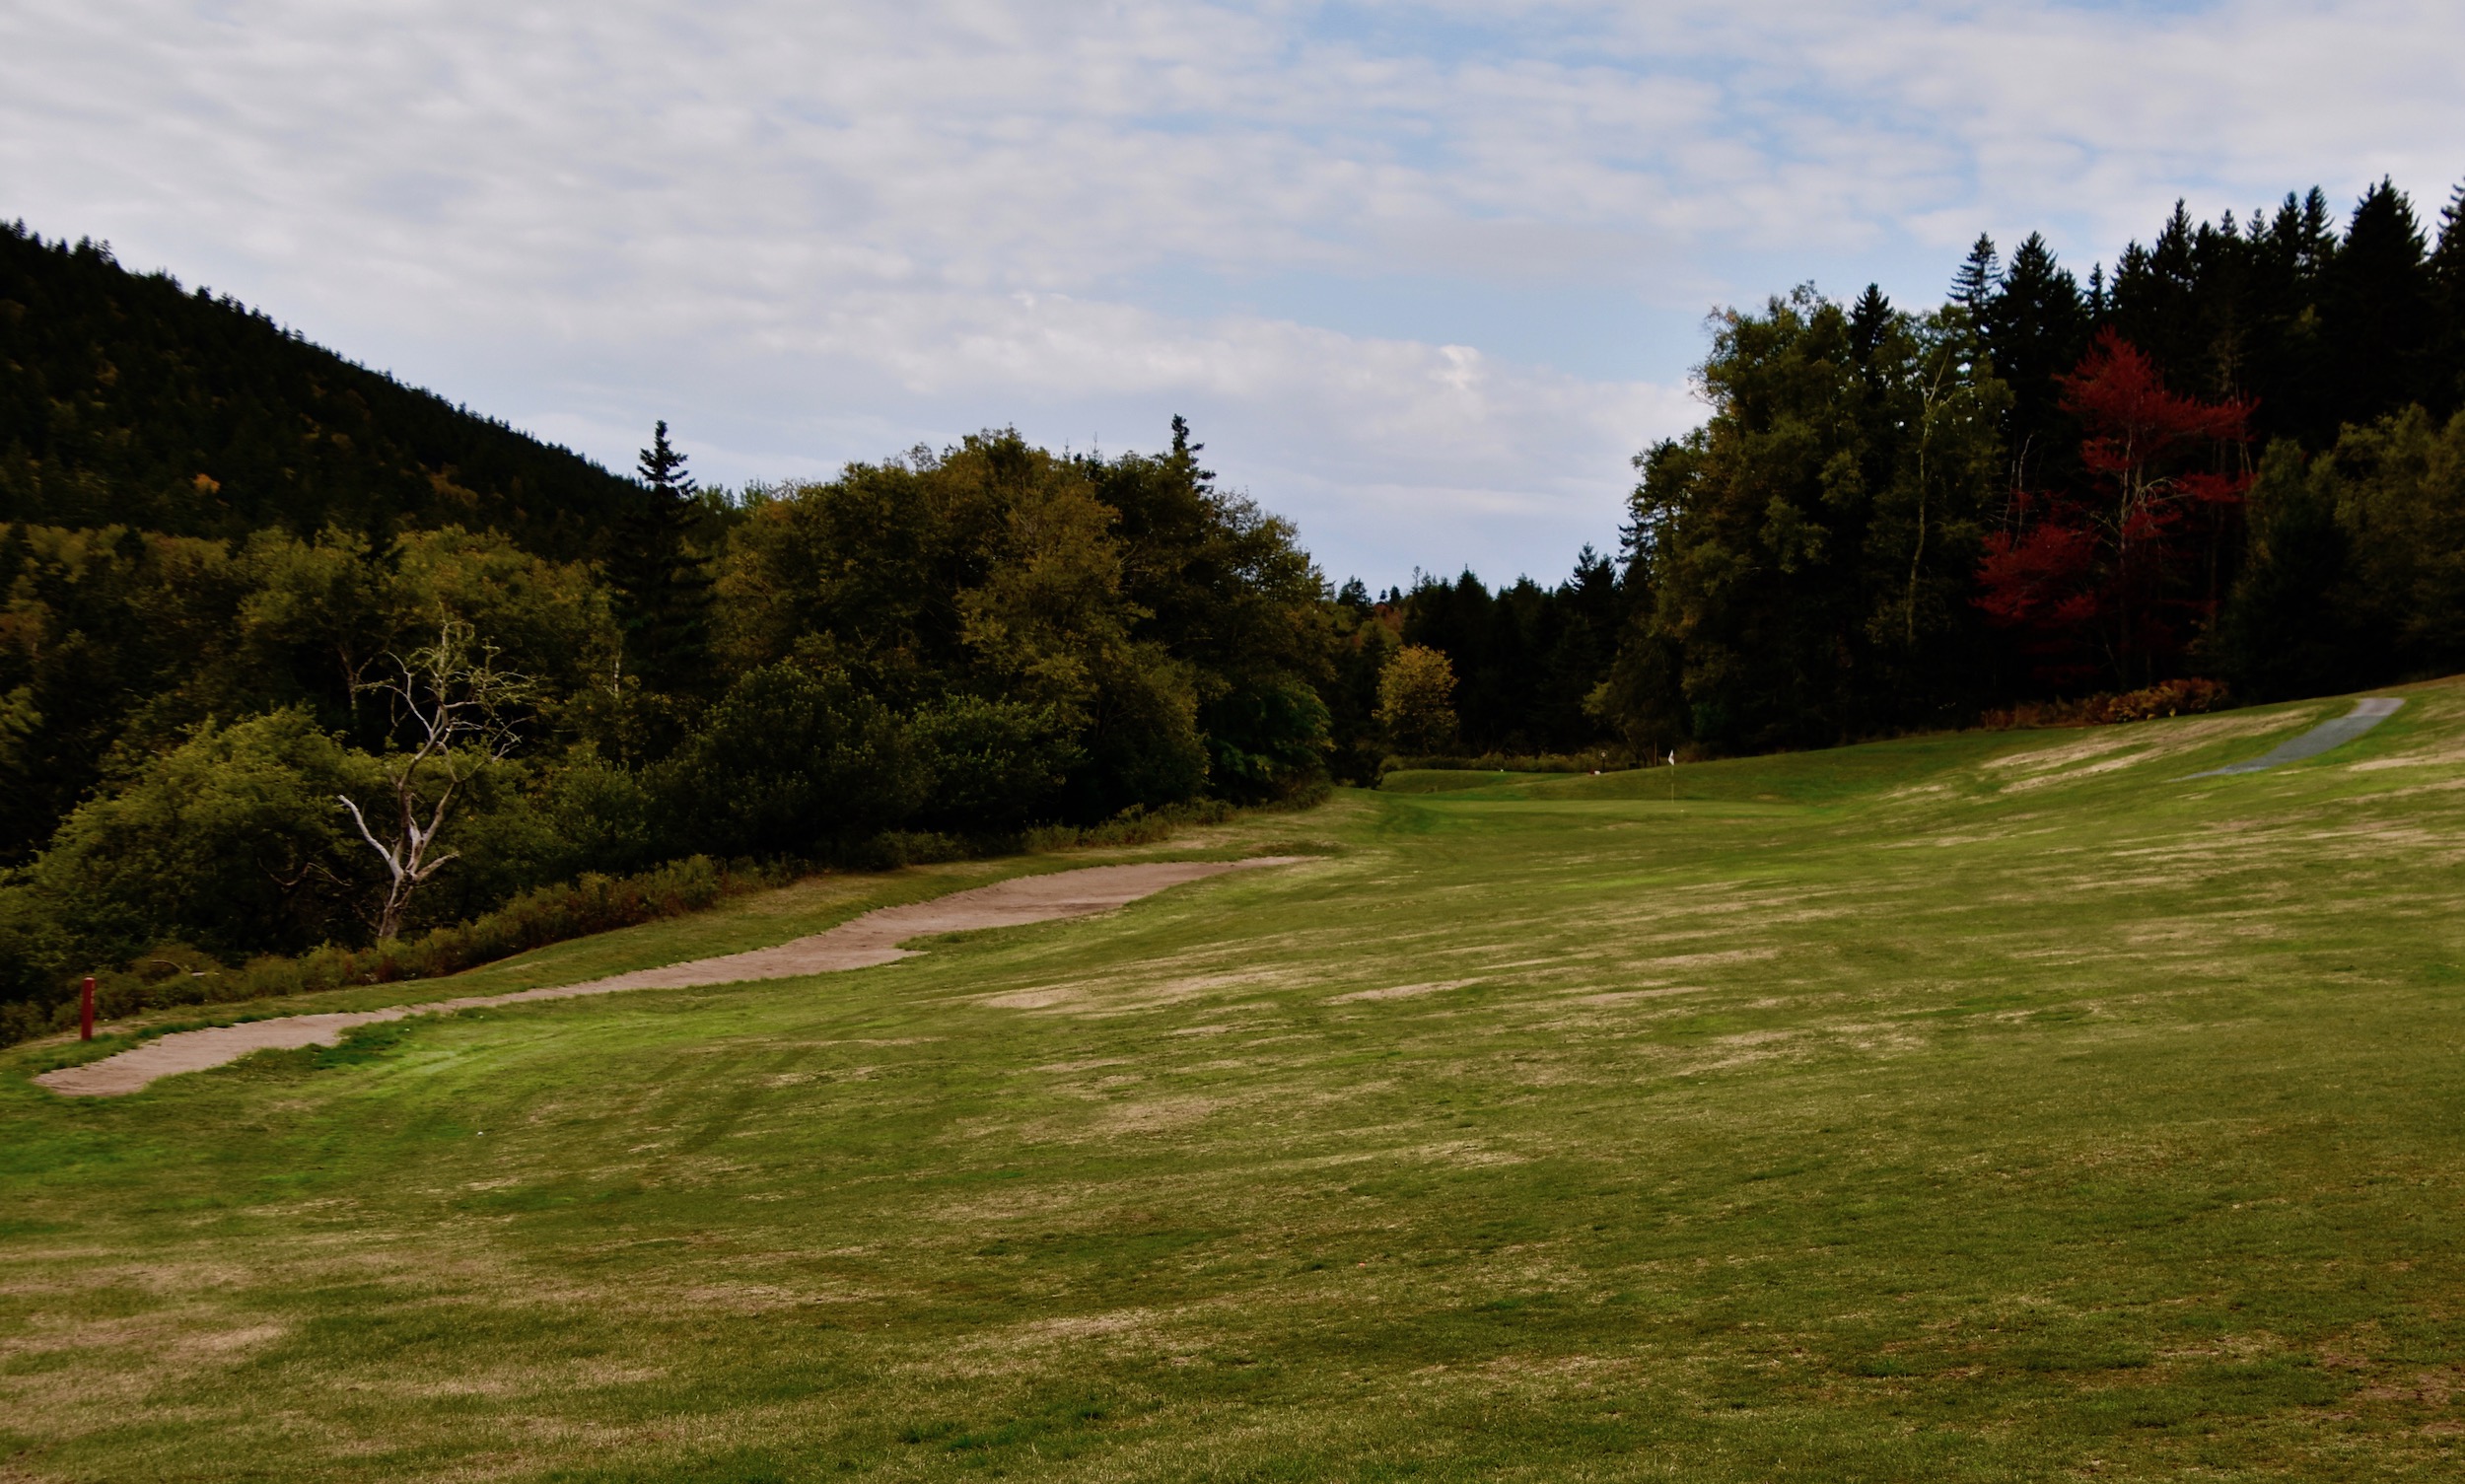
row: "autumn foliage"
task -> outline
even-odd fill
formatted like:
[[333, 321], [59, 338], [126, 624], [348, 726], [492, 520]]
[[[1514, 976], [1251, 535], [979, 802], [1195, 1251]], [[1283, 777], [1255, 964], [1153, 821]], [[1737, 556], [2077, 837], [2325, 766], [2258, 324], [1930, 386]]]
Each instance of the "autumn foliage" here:
[[2007, 527], [1984, 538], [1977, 603], [1994, 621], [2020, 631], [2022, 646], [2042, 682], [2062, 686], [2104, 680], [2127, 686], [2148, 684], [2172, 668], [2222, 599], [2220, 561], [2252, 478], [2245, 451], [2252, 404], [2246, 400], [2204, 401], [2168, 390], [2153, 361], [2108, 326], [2074, 372], [2061, 380], [2062, 407], [2080, 427], [2079, 477], [2064, 487], [2015, 494]]

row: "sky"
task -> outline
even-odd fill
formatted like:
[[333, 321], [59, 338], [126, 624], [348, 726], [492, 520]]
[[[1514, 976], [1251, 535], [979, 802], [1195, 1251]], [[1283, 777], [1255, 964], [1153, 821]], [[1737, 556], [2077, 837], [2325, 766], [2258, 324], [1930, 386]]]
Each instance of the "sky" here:
[[623, 469], [662, 417], [706, 482], [802, 479], [1003, 425], [1055, 449], [1156, 450], [1186, 414], [1223, 482], [1292, 520], [1330, 577], [1401, 584], [1416, 570], [1557, 580], [1585, 542], [1613, 547], [1637, 450], [1702, 420], [1690, 380], [1712, 313], [1807, 282], [1846, 298], [1872, 280], [1905, 307], [1932, 306], [1980, 231], [2007, 246], [2035, 229], [2079, 272], [2152, 232], [2178, 197], [2203, 219], [2321, 184], [2342, 208], [2384, 174], [2431, 219], [2465, 173], [2465, 8], [2452, 0], [1714, 3], [1011, 3], [1007, 0], [722, 0], [543, 6], [509, 0], [13, 0], [0, 11], [0, 212], [50, 238], [107, 240], [123, 264], [236, 296], [326, 346]]

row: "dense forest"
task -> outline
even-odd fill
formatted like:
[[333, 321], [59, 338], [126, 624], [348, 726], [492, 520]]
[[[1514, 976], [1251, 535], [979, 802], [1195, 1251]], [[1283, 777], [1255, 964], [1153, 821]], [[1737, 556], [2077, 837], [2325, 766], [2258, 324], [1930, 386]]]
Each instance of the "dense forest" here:
[[2465, 670], [2465, 186], [2428, 230], [2405, 193], [2382, 181], [2339, 225], [2318, 189], [2267, 211], [2199, 224], [2178, 208], [2158, 233], [2080, 280], [2033, 234], [2006, 258], [1981, 238], [1938, 308], [1908, 312], [1872, 288], [1845, 304], [1806, 287], [1720, 318], [1699, 381], [1713, 413], [1701, 428], [1643, 452], [1616, 572], [1585, 551], [1566, 584], [1488, 590], [1470, 574], [1389, 595], [1404, 640], [1444, 651], [1458, 671], [1464, 746], [1530, 752], [1613, 740], [1650, 756], [1820, 745], [1917, 728], [1955, 726], [2025, 703], [2178, 685], [2181, 695], [2264, 700]]
[[1981, 239], [1938, 308], [1903, 310], [1873, 288], [1844, 304], [1805, 287], [1719, 318], [1700, 374], [1707, 423], [1644, 451], [1616, 556], [1585, 548], [1557, 586], [1423, 576], [1383, 595], [1323, 580], [1288, 523], [1217, 484], [1179, 418], [1159, 454], [1055, 456], [1002, 429], [795, 485], [698, 489], [662, 424], [624, 476], [317, 348], [242, 305], [120, 268], [106, 248], [0, 229], [0, 1029], [34, 1027], [78, 973], [124, 964], [199, 965], [403, 940], [548, 888], [684, 860], [831, 862], [972, 850], [1171, 811], [1307, 799], [1328, 780], [1370, 783], [1393, 755], [1695, 756], [1835, 742], [2128, 693], [2167, 706], [2321, 693], [2465, 668], [2465, 188], [2430, 225], [2386, 181], [2338, 222], [2319, 190], [2244, 219], [2173, 219], [2081, 281], [2033, 235], [2005, 256]]

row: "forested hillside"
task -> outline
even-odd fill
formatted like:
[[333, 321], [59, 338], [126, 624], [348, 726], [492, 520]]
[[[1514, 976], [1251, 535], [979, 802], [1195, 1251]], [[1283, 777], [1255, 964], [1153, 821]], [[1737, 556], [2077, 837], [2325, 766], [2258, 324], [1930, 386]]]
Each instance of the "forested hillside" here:
[[99, 244], [44, 243], [20, 224], [0, 223], [0, 519], [77, 529], [118, 525], [182, 536], [240, 538], [268, 527], [308, 535], [331, 524], [380, 538], [404, 529], [452, 524], [505, 531], [527, 549], [565, 560], [599, 553], [608, 530], [636, 497], [632, 483], [564, 449], [552, 447], [350, 362], [201, 287], [189, 294], [171, 276], [130, 274]]

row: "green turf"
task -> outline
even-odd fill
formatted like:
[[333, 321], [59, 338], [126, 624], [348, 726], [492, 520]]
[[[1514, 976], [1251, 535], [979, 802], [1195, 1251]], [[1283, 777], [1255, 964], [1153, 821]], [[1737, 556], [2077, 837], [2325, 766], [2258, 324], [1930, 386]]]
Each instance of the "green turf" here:
[[[717, 991], [637, 993], [389, 1025], [337, 1050], [263, 1056], [114, 1102], [61, 1102], [23, 1080], [45, 1048], [10, 1052], [0, 1089], [0, 1478], [1088, 1479], [2434, 1479], [2465, 1471], [2465, 689], [2439, 684], [2352, 747], [2266, 775], [2182, 781], [2345, 708], [2329, 702], [2089, 732], [1958, 735], [1823, 753], [1337, 801], [1175, 842], [1233, 851], [1303, 834], [1344, 847], [1312, 864], [1196, 883], [1099, 920], [968, 935], [884, 968]], [[744, 909], [563, 951], [593, 970], [755, 939], [941, 881], [842, 882], [765, 925]]]

